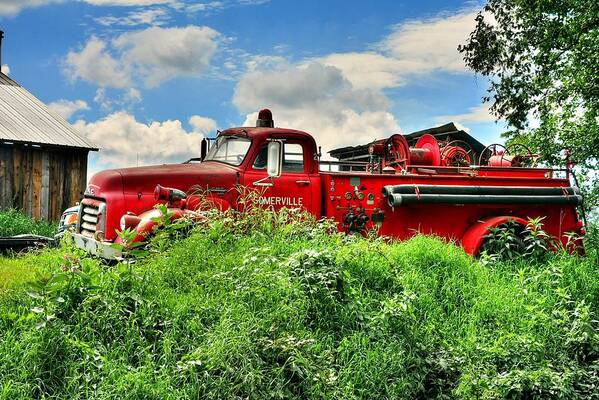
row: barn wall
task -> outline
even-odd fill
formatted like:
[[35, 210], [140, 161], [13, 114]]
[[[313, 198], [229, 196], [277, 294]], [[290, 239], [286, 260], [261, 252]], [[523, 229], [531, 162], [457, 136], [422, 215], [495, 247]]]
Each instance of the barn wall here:
[[87, 165], [87, 151], [54, 149], [43, 148], [20, 145], [0, 145], [0, 208], [17, 208], [37, 219], [58, 220], [63, 210], [73, 205], [80, 200], [86, 185]]

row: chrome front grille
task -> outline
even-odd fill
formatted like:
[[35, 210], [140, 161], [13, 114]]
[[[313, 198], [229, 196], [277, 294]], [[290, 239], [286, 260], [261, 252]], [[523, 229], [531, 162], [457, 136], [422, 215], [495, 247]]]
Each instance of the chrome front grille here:
[[79, 231], [82, 235], [93, 238], [98, 239], [98, 233], [104, 234], [103, 230], [106, 206], [104, 202], [94, 199], [86, 198], [81, 201], [81, 213], [79, 221]]

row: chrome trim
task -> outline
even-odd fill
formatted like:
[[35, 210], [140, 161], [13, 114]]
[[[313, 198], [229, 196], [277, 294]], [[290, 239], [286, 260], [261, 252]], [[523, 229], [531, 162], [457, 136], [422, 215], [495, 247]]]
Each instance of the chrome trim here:
[[87, 252], [105, 259], [114, 260], [122, 258], [122, 252], [119, 250], [112, 247], [112, 242], [107, 242], [99, 241], [84, 235], [76, 233], [73, 233], [72, 236], [74, 240], [76, 246], [86, 251]]

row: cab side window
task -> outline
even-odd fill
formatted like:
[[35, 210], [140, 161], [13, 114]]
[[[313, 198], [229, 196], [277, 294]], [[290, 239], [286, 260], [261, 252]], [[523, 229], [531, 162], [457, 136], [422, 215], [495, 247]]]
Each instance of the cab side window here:
[[303, 148], [301, 144], [289, 143], [284, 143], [284, 151], [282, 171], [285, 172], [304, 172], [304, 157]]
[[253, 169], [266, 169], [267, 165], [268, 148], [267, 146], [263, 146], [260, 150], [260, 151], [256, 157], [253, 164]]
[[[299, 173], [304, 172], [304, 156], [302, 144], [289, 143], [285, 143], [284, 148], [282, 172], [294, 172]], [[252, 166], [253, 169], [266, 169], [267, 165], [268, 151], [268, 146], [263, 146], [256, 157]]]

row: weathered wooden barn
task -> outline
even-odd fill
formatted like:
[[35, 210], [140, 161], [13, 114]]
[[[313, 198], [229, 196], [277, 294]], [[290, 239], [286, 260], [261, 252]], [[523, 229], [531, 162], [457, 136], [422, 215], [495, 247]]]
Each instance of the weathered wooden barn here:
[[58, 220], [63, 210], [73, 205], [80, 200], [86, 187], [87, 165], [88, 152], [98, 150], [77, 132], [70, 124], [61, 117], [51, 112], [46, 105], [5, 74], [0, 73], [0, 208], [17, 208], [36, 219]]

